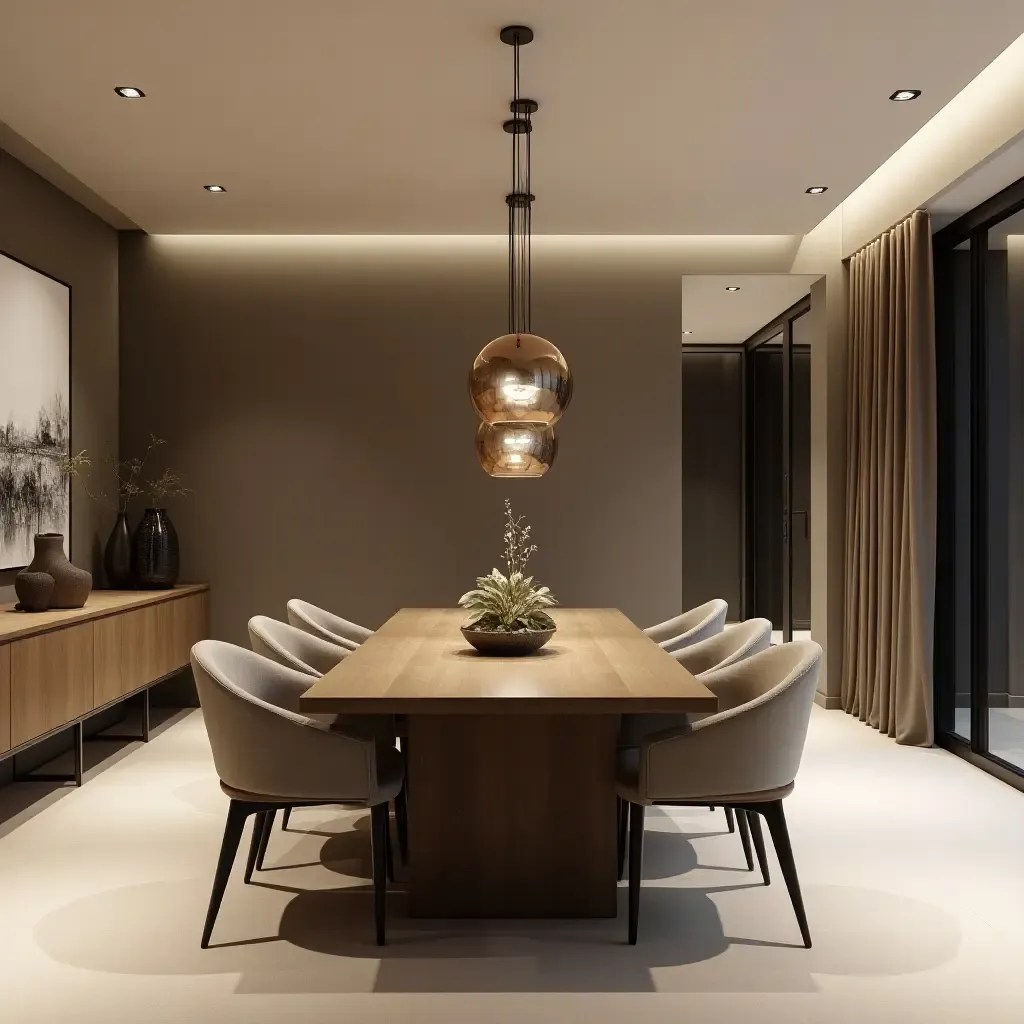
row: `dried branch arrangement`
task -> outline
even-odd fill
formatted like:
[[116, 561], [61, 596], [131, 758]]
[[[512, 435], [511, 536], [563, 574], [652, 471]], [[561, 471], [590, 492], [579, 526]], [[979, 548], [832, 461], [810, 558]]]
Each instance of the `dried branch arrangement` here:
[[531, 540], [531, 527], [525, 524], [525, 517], [514, 517], [510, 501], [505, 499], [504, 557], [509, 575], [505, 576], [495, 567], [490, 574], [477, 578], [477, 588], [466, 593], [459, 599], [459, 605], [469, 611], [472, 616], [464, 628], [492, 632], [515, 632], [547, 630], [555, 628], [555, 622], [546, 610], [557, 603], [547, 587], [533, 587], [533, 577], [525, 576], [525, 569], [530, 557], [538, 550]]

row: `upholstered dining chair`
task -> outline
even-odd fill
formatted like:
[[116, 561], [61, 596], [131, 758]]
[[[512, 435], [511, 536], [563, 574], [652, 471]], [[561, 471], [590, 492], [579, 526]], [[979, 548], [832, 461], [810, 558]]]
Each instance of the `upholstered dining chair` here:
[[[728, 626], [719, 633], [692, 645], [669, 653], [678, 662], [704, 683], [707, 676], [768, 648], [770, 644], [772, 625], [769, 619], [756, 618]], [[684, 727], [691, 718], [685, 714], [661, 714], [639, 715], [623, 715], [619, 739], [619, 746], [639, 746], [645, 735], [662, 730]]]
[[[348, 656], [350, 651], [292, 625], [264, 616], [254, 616], [248, 623], [251, 648], [254, 652], [311, 677], [318, 678], [333, 668]], [[359, 735], [372, 734], [379, 743], [394, 747], [395, 723], [393, 716], [313, 716], [309, 717], [345, 731], [353, 731]], [[405, 806], [401, 793], [395, 802], [396, 820], [398, 824], [401, 850], [404, 860], [405, 854]], [[272, 828], [268, 827], [258, 855], [256, 869], [261, 871]], [[283, 810], [282, 830], [287, 830], [290, 823], [291, 807]]]
[[[673, 657], [706, 685], [714, 673], [768, 648], [771, 642], [772, 623], [768, 619], [756, 618], [725, 627], [721, 632], [687, 647], [670, 652]], [[684, 714], [654, 714], [650, 715], [622, 715], [618, 743], [619, 747], [638, 747], [646, 735], [665, 730], [684, 728], [694, 717]], [[626, 835], [628, 815], [625, 803], [620, 800], [618, 810], [618, 836], [619, 878], [622, 878], [625, 863]], [[749, 827], [745, 814], [739, 814], [739, 832], [748, 870], [753, 870]], [[736, 830], [736, 815], [731, 807], [725, 807], [725, 814], [729, 834]]]
[[652, 805], [711, 805], [731, 807], [747, 816], [764, 873], [766, 862], [759, 815], [767, 821], [806, 948], [811, 940], [783, 809], [783, 799], [792, 791], [804, 746], [820, 666], [821, 648], [809, 640], [772, 647], [715, 673], [712, 681], [722, 709], [683, 728], [646, 736], [640, 747], [625, 748], [619, 751], [617, 794], [628, 806], [629, 832], [629, 943], [637, 941], [645, 807]]
[[645, 634], [665, 649], [673, 651], [695, 644], [719, 633], [724, 627], [728, 609], [728, 603], [721, 599], [715, 599], [663, 622], [644, 629]]
[[311, 603], [297, 599], [292, 599], [287, 602], [287, 615], [289, 623], [327, 641], [350, 650], [355, 650], [366, 640], [373, 635], [373, 631], [325, 610]]
[[298, 697], [310, 686], [310, 677], [249, 651], [221, 641], [204, 640], [192, 647], [191, 662], [221, 788], [230, 799], [226, 824], [200, 946], [207, 949], [247, 817], [256, 815], [244, 880], [250, 881], [271, 813], [296, 805], [353, 804], [370, 808], [377, 944], [385, 943], [388, 843], [388, 802], [400, 793], [404, 774], [401, 754], [376, 743], [372, 737], [349, 735], [297, 713]]
[[303, 672], [312, 677], [318, 678], [339, 664], [348, 654], [348, 650], [296, 626], [265, 616], [253, 616], [248, 623], [250, 645], [253, 651], [294, 670]]

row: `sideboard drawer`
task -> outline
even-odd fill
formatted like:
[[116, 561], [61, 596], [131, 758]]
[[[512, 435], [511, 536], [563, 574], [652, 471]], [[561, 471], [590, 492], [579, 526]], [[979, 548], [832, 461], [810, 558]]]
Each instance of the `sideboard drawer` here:
[[162, 668], [162, 623], [167, 615], [165, 602], [126, 612], [121, 617], [121, 653], [122, 659], [121, 674], [122, 692], [126, 693], [152, 682], [166, 673]]
[[10, 645], [0, 645], [0, 753], [11, 748], [11, 725], [10, 712], [11, 708], [10, 673]]
[[122, 625], [126, 615], [113, 615], [94, 621], [94, 684], [93, 707], [98, 708], [118, 699], [125, 693], [122, 648]]
[[194, 644], [209, 636], [209, 627], [208, 596], [206, 592], [200, 592], [172, 601], [173, 622], [171, 652], [172, 668], [181, 668], [189, 665], [191, 649]]
[[93, 708], [94, 652], [93, 622], [89, 622], [14, 641], [10, 645], [11, 726], [11, 746], [17, 746], [83, 715]]

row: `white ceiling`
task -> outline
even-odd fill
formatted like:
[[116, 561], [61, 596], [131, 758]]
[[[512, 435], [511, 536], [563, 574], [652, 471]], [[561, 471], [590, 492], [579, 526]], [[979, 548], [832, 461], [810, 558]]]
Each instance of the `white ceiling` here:
[[[500, 127], [511, 91], [511, 51], [496, 39], [499, 26], [519, 20], [535, 28], [537, 40], [523, 51], [523, 90], [541, 102], [534, 139], [535, 231], [556, 233], [787, 234], [806, 232], [862, 181], [1024, 29], [1024, 5], [1017, 0], [823, 2], [819, 0], [431, 0], [288, 0], [3, 0], [0, 36], [0, 119], [134, 223], [151, 232], [474, 233], [503, 230], [510, 144]], [[895, 105], [886, 98], [897, 87], [923, 88], [923, 98]], [[139, 85], [149, 94], [141, 102], [117, 99], [112, 87]], [[812, 183], [831, 186], [823, 197], [803, 194]], [[203, 183], [226, 184], [226, 195], [204, 193]]]
[[[727, 276], [707, 275], [690, 275], [682, 277], [682, 330], [691, 330], [693, 334], [681, 336], [683, 344], [738, 344], [745, 341], [809, 293], [811, 284], [817, 279], [815, 275], [748, 275], [735, 274]], [[730, 285], [740, 286], [738, 292], [730, 292], [725, 289]]]

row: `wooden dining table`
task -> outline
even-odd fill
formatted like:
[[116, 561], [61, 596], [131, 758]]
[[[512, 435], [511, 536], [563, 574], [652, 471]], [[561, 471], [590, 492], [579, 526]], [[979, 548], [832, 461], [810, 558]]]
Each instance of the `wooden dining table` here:
[[616, 741], [622, 714], [708, 712], [716, 710], [717, 697], [617, 609], [555, 609], [557, 631], [546, 647], [528, 657], [488, 656], [476, 652], [460, 634], [466, 613], [459, 609], [403, 608], [300, 698], [300, 710], [312, 713], [404, 716], [409, 828], [408, 907], [411, 916], [439, 918], [525, 918], [613, 917], [616, 913]]

